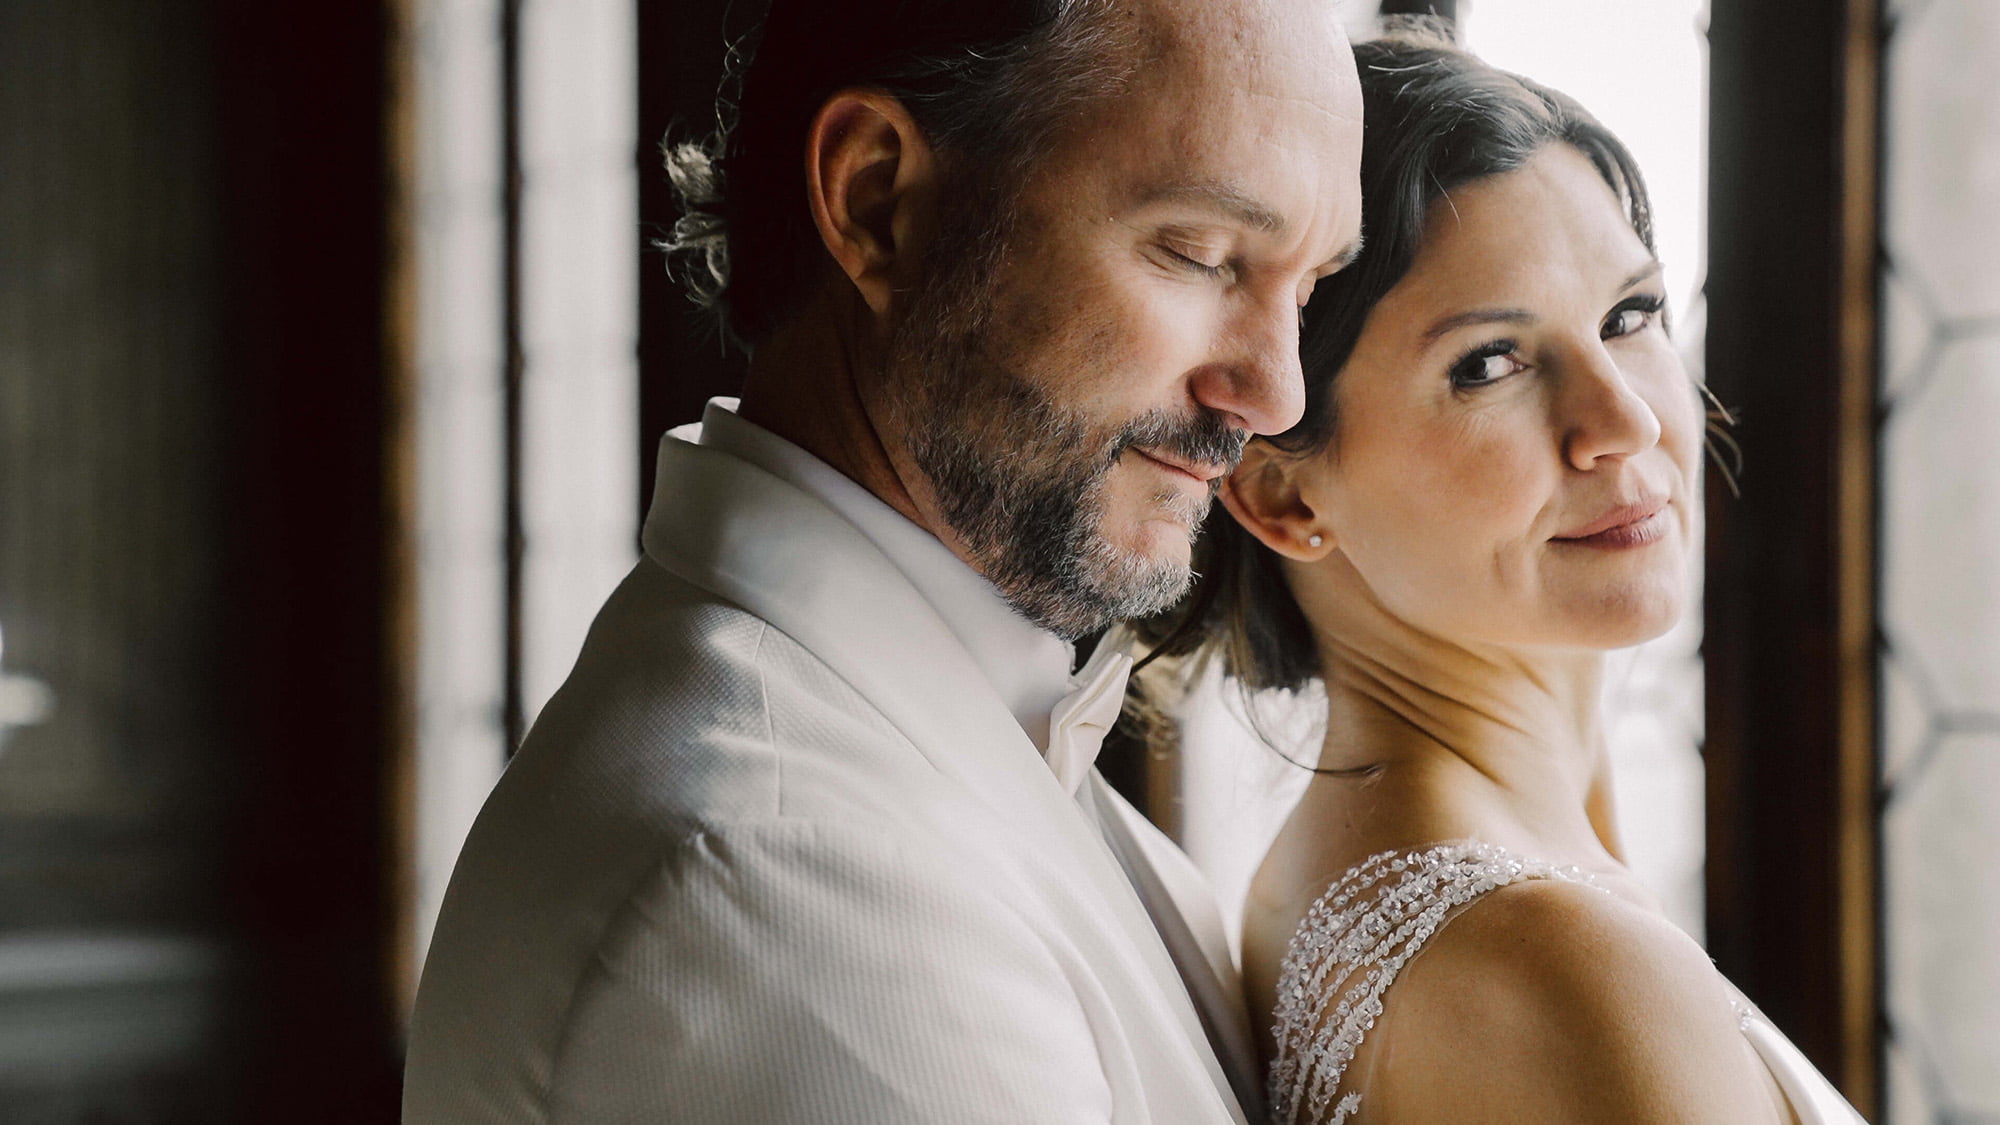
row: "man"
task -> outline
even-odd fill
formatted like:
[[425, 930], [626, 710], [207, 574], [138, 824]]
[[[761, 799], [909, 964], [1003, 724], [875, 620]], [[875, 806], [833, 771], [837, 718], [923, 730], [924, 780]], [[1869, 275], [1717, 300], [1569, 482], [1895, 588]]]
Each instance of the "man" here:
[[1115, 716], [1127, 659], [1107, 649], [1072, 682], [1068, 641], [1121, 617], [1160, 609], [1185, 590], [1194, 528], [1248, 435], [1286, 429], [1302, 409], [1296, 317], [1315, 281], [1353, 255], [1358, 237], [1359, 106], [1351, 56], [1323, 0], [776, 0], [755, 51], [723, 159], [679, 148], [669, 167], [694, 204], [674, 240], [753, 357], [742, 398], [665, 439], [643, 558], [598, 617], [572, 678], [544, 712], [474, 827], [446, 898], [413, 1020], [405, 1108], [409, 1121], [1243, 1122], [1259, 1088], [1226, 943], [1191, 868], [1090, 770], [1096, 738]]

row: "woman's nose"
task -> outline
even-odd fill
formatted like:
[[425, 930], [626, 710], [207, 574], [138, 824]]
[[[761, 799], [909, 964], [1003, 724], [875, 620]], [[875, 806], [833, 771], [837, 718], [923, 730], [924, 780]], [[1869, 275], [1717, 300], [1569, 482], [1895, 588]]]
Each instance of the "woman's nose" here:
[[1656, 411], [1606, 348], [1599, 344], [1586, 350], [1562, 377], [1563, 454], [1573, 467], [1583, 472], [1592, 469], [1603, 459], [1623, 459], [1653, 447], [1660, 441], [1662, 426]]

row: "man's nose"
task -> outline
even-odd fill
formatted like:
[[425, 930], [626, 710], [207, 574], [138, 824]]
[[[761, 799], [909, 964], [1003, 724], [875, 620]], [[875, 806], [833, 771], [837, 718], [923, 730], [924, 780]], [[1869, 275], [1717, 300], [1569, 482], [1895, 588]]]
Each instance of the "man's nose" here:
[[1217, 350], [1217, 361], [1198, 371], [1191, 388], [1196, 399], [1205, 407], [1232, 418], [1235, 424], [1255, 434], [1276, 434], [1292, 428], [1304, 414], [1304, 386], [1299, 354], [1299, 307], [1289, 293], [1244, 304], [1233, 319], [1223, 348]]

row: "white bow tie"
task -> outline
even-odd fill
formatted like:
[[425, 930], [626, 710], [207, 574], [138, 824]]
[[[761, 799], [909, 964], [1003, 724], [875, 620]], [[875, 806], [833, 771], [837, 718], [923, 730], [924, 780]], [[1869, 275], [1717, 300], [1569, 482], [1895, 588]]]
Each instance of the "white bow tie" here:
[[1069, 679], [1072, 690], [1052, 708], [1049, 739], [1045, 760], [1065, 792], [1074, 795], [1097, 758], [1104, 738], [1113, 727], [1121, 711], [1127, 679], [1133, 663], [1123, 630], [1114, 630], [1100, 641], [1089, 661]]

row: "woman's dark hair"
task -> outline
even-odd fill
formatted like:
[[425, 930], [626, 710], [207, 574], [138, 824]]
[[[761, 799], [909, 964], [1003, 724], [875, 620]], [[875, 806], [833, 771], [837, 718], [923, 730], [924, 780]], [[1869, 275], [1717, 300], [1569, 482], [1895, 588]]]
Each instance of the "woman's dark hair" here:
[[[1422, 243], [1425, 222], [1435, 201], [1468, 182], [1518, 169], [1551, 142], [1570, 145], [1585, 155], [1622, 201], [1633, 228], [1649, 250], [1654, 244], [1647, 195], [1637, 167], [1626, 148], [1572, 99], [1524, 78], [1498, 70], [1452, 44], [1434, 23], [1404, 24], [1355, 48], [1364, 104], [1364, 146], [1361, 165], [1363, 252], [1349, 268], [1319, 283], [1304, 313], [1300, 350], [1305, 379], [1305, 415], [1291, 430], [1262, 439], [1289, 455], [1304, 456], [1324, 450], [1337, 436], [1336, 385], [1372, 309], [1407, 273]], [[1246, 691], [1305, 689], [1320, 673], [1318, 649], [1274, 555], [1217, 506], [1208, 517], [1193, 563], [1200, 577], [1188, 600], [1163, 615], [1137, 624], [1140, 639], [1162, 657], [1213, 656]]]
[[1109, 0], [775, 0], [751, 42], [731, 49], [713, 138], [664, 144], [665, 166], [682, 211], [669, 236], [657, 243], [694, 300], [713, 309], [736, 342], [751, 348], [801, 308], [829, 260], [807, 209], [803, 150], [809, 124], [830, 95], [844, 88], [875, 88], [899, 99], [926, 134], [952, 181], [944, 199], [1000, 222], [1026, 169], [1078, 106], [1115, 89], [1138, 60], [1119, 35], [1123, 28]]

